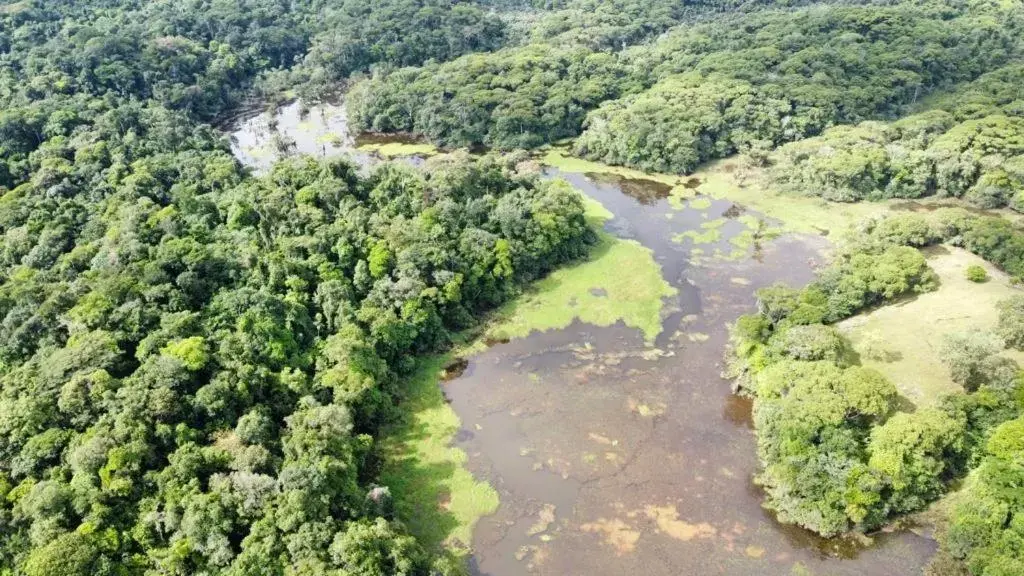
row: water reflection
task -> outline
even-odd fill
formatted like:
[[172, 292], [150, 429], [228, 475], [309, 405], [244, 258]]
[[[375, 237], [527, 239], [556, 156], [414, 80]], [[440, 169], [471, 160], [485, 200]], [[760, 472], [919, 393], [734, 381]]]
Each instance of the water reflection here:
[[619, 175], [599, 173], [595, 174], [587, 173], [586, 177], [593, 181], [619, 188], [620, 192], [636, 200], [643, 205], [650, 205], [668, 197], [672, 187], [663, 183], [645, 179], [627, 178]]

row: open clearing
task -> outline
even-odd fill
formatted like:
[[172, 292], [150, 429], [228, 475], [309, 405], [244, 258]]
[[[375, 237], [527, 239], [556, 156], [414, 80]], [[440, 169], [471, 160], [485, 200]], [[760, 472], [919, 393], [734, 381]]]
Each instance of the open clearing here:
[[[953, 382], [939, 352], [944, 336], [956, 332], [994, 329], [998, 319], [997, 302], [1021, 291], [1010, 285], [1008, 276], [978, 257], [962, 249], [942, 246], [925, 250], [929, 264], [940, 278], [940, 287], [937, 291], [921, 295], [909, 301], [880, 308], [866, 314], [856, 316], [839, 324], [840, 329], [849, 336], [864, 365], [877, 369], [893, 381], [902, 395], [919, 407], [935, 403], [941, 395], [963, 390]], [[965, 278], [965, 269], [971, 265], [985, 266], [991, 279], [979, 285]], [[1024, 365], [1024, 353], [1008, 350], [1004, 354]]]

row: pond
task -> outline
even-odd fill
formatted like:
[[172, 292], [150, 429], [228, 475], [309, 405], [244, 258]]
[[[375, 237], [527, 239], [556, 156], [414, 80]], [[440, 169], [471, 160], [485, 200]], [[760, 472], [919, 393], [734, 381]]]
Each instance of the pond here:
[[[700, 181], [688, 180], [681, 187], [698, 194], [685, 202], [672, 202], [664, 183], [605, 175], [568, 173], [545, 167], [544, 176], [564, 179], [614, 214], [605, 224], [605, 232], [649, 248], [676, 295], [664, 298], [660, 333], [652, 340], [620, 323], [604, 328], [580, 323], [507, 341], [501, 340], [454, 366], [441, 386], [463, 425], [455, 441], [469, 456], [467, 465], [474, 475], [489, 482], [501, 495], [498, 512], [479, 521], [473, 537], [472, 569], [482, 575], [638, 574], [643, 576], [788, 574], [873, 575], [918, 574], [936, 547], [932, 541], [908, 532], [877, 534], [870, 545], [842, 539], [826, 540], [778, 522], [760, 506], [763, 498], [753, 480], [757, 465], [749, 402], [731, 394], [730, 382], [721, 377], [729, 324], [755, 307], [754, 290], [780, 280], [796, 284], [809, 282], [827, 244], [821, 236], [786, 234], [770, 240], [752, 239], [751, 226], [758, 216], [729, 201], [700, 196]], [[295, 104], [278, 112], [276, 127], [294, 142], [294, 150], [323, 156], [352, 153], [357, 143], [347, 133], [340, 107], [315, 108], [302, 119]], [[253, 154], [274, 140], [266, 115], [242, 123], [232, 140], [241, 161], [264, 171], [276, 153]], [[356, 151], [357, 162], [373, 163], [373, 155]], [[596, 288], [589, 294], [601, 298], [603, 291]]]

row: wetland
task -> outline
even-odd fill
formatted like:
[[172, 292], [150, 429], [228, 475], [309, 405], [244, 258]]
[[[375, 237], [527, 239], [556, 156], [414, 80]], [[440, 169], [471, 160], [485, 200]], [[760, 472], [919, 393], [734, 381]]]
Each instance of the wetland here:
[[[417, 537], [469, 551], [472, 570], [480, 575], [547, 574], [818, 574], [855, 575], [916, 574], [934, 551], [935, 543], [910, 531], [883, 532], [864, 539], [823, 539], [796, 527], [781, 525], [761, 506], [762, 495], [752, 479], [758, 467], [748, 401], [732, 394], [730, 382], [721, 376], [730, 322], [755, 308], [754, 290], [781, 281], [800, 286], [810, 281], [830, 246], [824, 230], [807, 228], [793, 208], [744, 201], [757, 195], [742, 179], [743, 168], [727, 161], [689, 178], [645, 174], [572, 159], [553, 149], [539, 158], [543, 177], [562, 179], [586, 196], [591, 221], [602, 240], [586, 261], [557, 271], [494, 315], [483, 335], [447, 357], [426, 363], [415, 397], [414, 420], [426, 419], [397, 435], [395, 478], [420, 478], [394, 488], [399, 509]], [[342, 106], [313, 107], [304, 115], [294, 102], [271, 119], [265, 114], [241, 122], [231, 139], [239, 159], [259, 171], [280, 154], [349, 155], [363, 166], [394, 156], [422, 162], [422, 144], [392, 138], [388, 155], [347, 133]], [[815, 210], [827, 210], [815, 200], [799, 199]], [[836, 215], [816, 221], [840, 224]], [[280, 138], [295, 144], [275, 149]]]

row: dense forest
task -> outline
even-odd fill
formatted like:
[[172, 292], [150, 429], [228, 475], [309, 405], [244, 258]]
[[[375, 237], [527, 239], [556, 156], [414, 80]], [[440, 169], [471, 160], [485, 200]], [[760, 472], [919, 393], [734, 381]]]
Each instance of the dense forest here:
[[[566, 185], [515, 174], [506, 160], [454, 158], [421, 171], [395, 165], [361, 175], [346, 161], [292, 160], [256, 180], [233, 159], [222, 136], [207, 124], [262, 91], [271, 92], [282, 75], [333, 81], [373, 64], [407, 65], [501, 44], [504, 25], [475, 4], [439, 2], [105, 2], [71, 3], [38, 0], [0, 6], [0, 385], [0, 573], [38, 575], [163, 574], [422, 574], [462, 569], [425, 550], [396, 523], [386, 487], [376, 487], [375, 439], [382, 425], [395, 418], [403, 380], [417, 353], [443, 348], [449, 336], [550, 268], [584, 253], [592, 239], [579, 196]], [[382, 36], [381, 21], [395, 30]]]
[[1024, 103], [1020, 89], [1024, 79], [1024, 66], [1016, 62], [988, 73], [928, 103], [927, 110], [892, 122], [867, 122], [852, 126], [837, 126], [821, 135], [781, 147], [772, 166], [779, 184], [795, 193], [819, 196], [836, 201], [876, 200], [890, 198], [909, 199], [935, 195], [962, 198], [981, 208], [1009, 207], [1024, 212]]
[[[951, 241], [1018, 274], [1024, 273], [1024, 232], [1010, 228], [1002, 218], [971, 215], [961, 209], [943, 209], [929, 216], [914, 214], [891, 216], [856, 234], [831, 266], [822, 271], [816, 281], [801, 290], [780, 285], [758, 291], [759, 313], [739, 318], [734, 333], [735, 346], [731, 369], [743, 388], [755, 398], [754, 413], [760, 456], [766, 466], [759, 480], [768, 493], [768, 504], [784, 519], [826, 535], [877, 528], [896, 514], [918, 511], [948, 488], [984, 450], [984, 439], [994, 427], [1021, 414], [1019, 365], [996, 355], [1003, 345], [986, 346], [975, 333], [947, 342], [944, 354], [955, 380], [970, 393], [948, 398], [941, 407], [905, 412], [896, 410], [896, 388], [879, 373], [853, 364], [847, 344], [832, 324], [870, 307], [935, 288], [935, 279], [918, 248]], [[1004, 336], [1015, 347], [1021, 343], [1014, 336], [1022, 319], [1019, 301], [1006, 301], [1001, 314]]]
[[[764, 151], [781, 143], [816, 134], [831, 125], [895, 116], [930, 92], [977, 76], [1019, 54], [1020, 12], [974, 2], [875, 2], [787, 7], [719, 15], [710, 6], [664, 11], [655, 3], [641, 3], [646, 17], [662, 13], [679, 24], [652, 42], [633, 46], [639, 38], [631, 26], [605, 26], [583, 37], [536, 37], [526, 45], [422, 67], [377, 74], [357, 87], [350, 100], [351, 120], [363, 130], [416, 132], [444, 146], [533, 147], [583, 133], [575, 145], [578, 154], [592, 159], [662, 172], [690, 172], [701, 162], [740, 151]], [[614, 31], [617, 42], [592, 42]]]
[[[0, 575], [224, 574], [378, 576], [464, 573], [458, 558], [424, 546], [408, 533], [379, 479], [381, 432], [403, 417], [404, 386], [420, 356], [446, 349], [457, 334], [552, 270], [586, 255], [598, 238], [585, 219], [583, 198], [566, 183], [518, 170], [523, 153], [451, 154], [416, 167], [390, 162], [365, 171], [345, 159], [286, 158], [260, 177], [238, 164], [219, 125], [238, 111], [301, 97], [330, 99], [343, 92], [355, 130], [412, 133], [448, 148], [532, 149], [569, 138], [578, 157], [659, 172], [689, 173], [706, 161], [742, 152], [785, 191], [841, 202], [934, 196], [962, 198], [976, 207], [1024, 209], [1024, 66], [1020, 46], [1024, 9], [1017, 1], [517, 0], [25, 0], [0, 2]], [[875, 530], [934, 501], [963, 480], [943, 529], [932, 573], [1007, 576], [1024, 573], [1024, 385], [1019, 367], [994, 352], [1003, 345], [1024, 350], [1024, 298], [1001, 301], [997, 331], [951, 339], [944, 350], [952, 375], [967, 391], [915, 412], [900, 411], [893, 383], [854, 362], [834, 324], [865, 310], [938, 288], [920, 248], [944, 243], [963, 248], [1024, 279], [1024, 231], [1002, 216], [950, 209], [874, 220], [858, 229], [813, 283], [801, 289], [777, 285], [757, 292], [759, 312], [740, 318], [733, 331], [730, 370], [753, 400], [761, 485], [779, 519], [827, 536]]]

